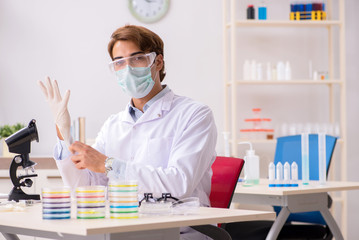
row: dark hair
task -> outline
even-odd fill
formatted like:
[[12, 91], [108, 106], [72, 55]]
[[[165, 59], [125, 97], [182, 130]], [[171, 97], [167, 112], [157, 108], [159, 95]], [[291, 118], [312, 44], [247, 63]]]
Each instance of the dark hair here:
[[[148, 29], [141, 26], [130, 25], [126, 25], [126, 26], [119, 28], [111, 35], [111, 39], [108, 45], [108, 51], [111, 58], [113, 60], [113, 55], [112, 51], [114, 46], [117, 41], [130, 41], [136, 44], [142, 51], [147, 52], [155, 52], [157, 56], [160, 55], [164, 56], [163, 50], [164, 44], [161, 38], [157, 34], [153, 32]], [[164, 68], [165, 70], [165, 64], [163, 60], [163, 66], [160, 72], [160, 81], [162, 82], [166, 74]]]

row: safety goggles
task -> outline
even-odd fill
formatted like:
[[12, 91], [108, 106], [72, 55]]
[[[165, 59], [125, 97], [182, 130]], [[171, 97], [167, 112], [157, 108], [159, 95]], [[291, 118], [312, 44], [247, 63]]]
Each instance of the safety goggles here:
[[150, 52], [152, 53], [142, 54], [138, 54], [133, 56], [121, 58], [116, 60], [109, 63], [109, 67], [111, 71], [116, 72], [116, 71], [124, 69], [127, 65], [131, 67], [148, 67], [152, 65], [156, 57], [156, 53], [154, 52]]
[[138, 202], [141, 207], [141, 203], [144, 202], [151, 202], [155, 203], [156, 202], [168, 202], [179, 201], [179, 199], [172, 197], [171, 193], [162, 193], [162, 197], [158, 198], [153, 197], [153, 193], [144, 193], [144, 196], [142, 200]]

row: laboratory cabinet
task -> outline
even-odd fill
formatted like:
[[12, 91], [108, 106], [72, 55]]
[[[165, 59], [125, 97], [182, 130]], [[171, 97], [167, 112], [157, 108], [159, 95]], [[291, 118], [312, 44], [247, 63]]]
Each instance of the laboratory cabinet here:
[[[261, 148], [270, 149], [274, 154], [276, 139], [245, 139], [241, 133], [243, 121], [247, 116], [243, 116], [244, 105], [255, 108], [260, 106], [253, 105], [261, 101], [268, 104], [272, 101], [273, 108], [281, 108], [281, 104], [285, 105], [290, 97], [294, 97], [298, 88], [308, 92], [325, 94], [325, 98], [310, 97], [313, 101], [309, 104], [303, 99], [304, 103], [315, 106], [317, 100], [325, 110], [321, 122], [324, 117], [328, 124], [336, 124], [340, 130], [340, 138], [338, 139], [328, 178], [332, 180], [347, 181], [347, 145], [346, 114], [346, 84], [345, 61], [345, 0], [326, 0], [326, 15], [324, 20], [290, 20], [290, 2], [282, 0], [266, 1], [268, 8], [265, 20], [247, 19], [246, 12], [248, 5], [253, 3], [256, 11], [258, 1], [242, 0], [222, 0], [223, 24], [223, 69], [224, 101], [224, 131], [229, 133], [230, 155], [240, 157], [238, 142], [246, 140], [251, 140], [257, 153]], [[295, 47], [303, 50], [294, 58], [307, 63], [314, 59], [326, 68], [325, 80], [314, 80], [313, 71], [308, 74], [302, 74], [304, 70], [295, 72], [295, 66], [291, 65], [292, 77], [287, 80], [266, 76], [266, 72], [261, 73], [263, 77], [252, 80], [247, 79], [245, 64], [247, 60], [251, 58], [251, 52], [247, 49], [254, 49], [255, 55], [265, 63], [270, 58], [277, 62], [279, 58], [290, 57], [294, 49], [283, 50], [291, 40], [303, 39]], [[345, 239], [347, 235], [347, 194], [341, 191], [340, 195], [333, 195], [334, 203], [340, 211], [337, 220], [340, 224]], [[277, 117], [282, 119], [294, 113], [304, 118], [315, 113], [303, 110], [306, 106], [294, 105], [286, 113]], [[307, 52], [307, 46], [312, 43], [307, 38], [312, 40], [314, 36], [320, 38], [318, 47], [323, 53], [317, 51]], [[270, 15], [275, 11], [269, 12], [269, 5], [273, 5], [276, 10], [280, 9], [287, 12], [281, 17]], [[278, 56], [269, 47], [278, 46]], [[251, 92], [251, 97], [242, 93], [248, 90]], [[271, 98], [271, 94], [282, 101], [275, 101]], [[278, 128], [273, 135], [278, 136]], [[265, 71], [265, 65], [260, 70]], [[279, 88], [282, 92], [277, 94]], [[282, 44], [277, 42], [283, 40]], [[274, 42], [273, 37], [277, 37]]]

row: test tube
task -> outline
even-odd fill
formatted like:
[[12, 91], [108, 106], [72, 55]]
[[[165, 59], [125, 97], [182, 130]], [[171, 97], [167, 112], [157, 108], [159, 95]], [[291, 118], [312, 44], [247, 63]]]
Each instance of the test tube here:
[[294, 187], [298, 187], [298, 166], [296, 162], [292, 162], [291, 167], [291, 186]]
[[276, 186], [279, 187], [283, 187], [283, 166], [281, 162], [278, 162], [276, 166]]
[[288, 162], [285, 162], [284, 167], [284, 187], [288, 187], [292, 186], [290, 184], [290, 172], [291, 168]]
[[319, 168], [319, 182], [321, 185], [325, 185], [326, 183], [326, 137], [325, 133], [318, 133], [318, 150]]
[[302, 184], [304, 185], [308, 185], [309, 183], [309, 134], [307, 133], [302, 133], [301, 136], [301, 144], [302, 162]]
[[268, 168], [269, 183], [269, 187], [273, 187], [277, 186], [275, 184], [275, 166], [273, 162], [270, 162]]

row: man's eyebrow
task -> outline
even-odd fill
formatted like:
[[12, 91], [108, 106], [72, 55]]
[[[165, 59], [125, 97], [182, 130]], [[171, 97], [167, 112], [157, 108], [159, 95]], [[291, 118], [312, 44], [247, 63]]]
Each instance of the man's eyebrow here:
[[[141, 51], [136, 52], [132, 53], [129, 55], [132, 56], [139, 54], [143, 54], [145, 52]], [[118, 56], [120, 57], [116, 57], [112, 60], [115, 60], [123, 58], [122, 56]]]

